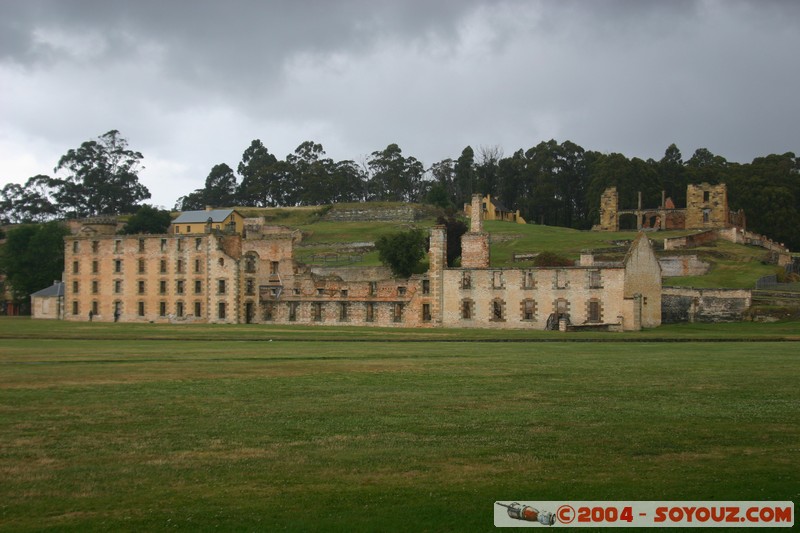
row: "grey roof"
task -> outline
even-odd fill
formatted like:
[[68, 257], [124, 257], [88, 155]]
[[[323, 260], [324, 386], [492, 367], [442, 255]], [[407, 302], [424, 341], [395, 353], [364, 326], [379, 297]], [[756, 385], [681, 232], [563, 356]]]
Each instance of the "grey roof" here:
[[495, 199], [496, 198], [491, 198], [491, 201], [497, 210], [505, 212], [510, 212], [510, 210], [505, 207], [500, 201]]
[[219, 223], [224, 221], [234, 210], [232, 209], [215, 209], [211, 210], [191, 211], [182, 212], [177, 218], [171, 222], [175, 224], [185, 223], [206, 223], [211, 218], [212, 223]]
[[31, 296], [43, 297], [60, 296], [64, 295], [64, 282], [56, 282], [51, 286], [31, 294]]

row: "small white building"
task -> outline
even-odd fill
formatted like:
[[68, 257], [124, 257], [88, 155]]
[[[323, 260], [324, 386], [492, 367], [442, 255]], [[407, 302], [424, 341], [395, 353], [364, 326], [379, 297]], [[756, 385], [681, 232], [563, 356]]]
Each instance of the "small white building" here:
[[63, 319], [64, 286], [64, 282], [56, 281], [51, 286], [31, 294], [31, 310], [32, 318], [39, 319]]

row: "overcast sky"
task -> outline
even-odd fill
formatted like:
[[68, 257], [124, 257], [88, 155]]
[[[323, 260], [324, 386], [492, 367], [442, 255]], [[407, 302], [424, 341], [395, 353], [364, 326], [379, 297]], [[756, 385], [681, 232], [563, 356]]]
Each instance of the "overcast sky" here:
[[143, 152], [145, 168], [139, 176], [153, 194], [152, 203], [171, 208], [178, 197], [201, 187], [213, 164], [226, 163], [235, 169], [243, 152], [256, 137], [281, 160], [306, 139], [321, 143], [331, 159], [361, 161], [392, 142], [427, 165], [459, 155], [464, 147], [499, 146], [506, 155], [550, 139], [571, 140], [586, 149], [660, 160], [669, 144], [676, 142], [686, 160], [700, 146], [739, 163], [770, 153], [800, 152], [800, 1], [494, 0], [318, 0], [314, 1], [222, 0], [0, 0], [0, 185], [43, 173], [51, 175], [61, 154], [112, 129], [119, 130], [132, 149]]

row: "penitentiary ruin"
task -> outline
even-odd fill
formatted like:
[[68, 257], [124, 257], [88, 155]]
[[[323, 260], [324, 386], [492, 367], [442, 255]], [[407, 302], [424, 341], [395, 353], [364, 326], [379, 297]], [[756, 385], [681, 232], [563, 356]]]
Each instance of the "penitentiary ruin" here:
[[173, 221], [168, 234], [119, 236], [107, 220], [83, 222], [65, 242], [64, 319], [73, 321], [174, 322], [334, 325], [523, 329], [597, 329], [619, 331], [658, 326], [661, 322], [661, 270], [649, 239], [641, 232], [620, 263], [596, 262], [591, 253], [584, 253], [574, 267], [502, 268], [492, 266], [488, 233], [483, 229], [484, 199], [476, 194], [472, 199], [469, 230], [462, 238], [462, 258], [460, 267], [448, 267], [446, 230], [442, 225], [430, 228], [429, 265], [427, 272], [407, 278], [395, 278], [382, 267], [313, 267], [300, 262], [295, 253], [300, 233], [287, 228], [267, 225], [263, 219], [242, 217], [235, 209], [224, 209], [184, 212]]
[[642, 205], [642, 193], [638, 192], [638, 206], [634, 209], [619, 209], [619, 195], [615, 186], [606, 189], [600, 197], [600, 223], [592, 229], [599, 231], [620, 231], [620, 218], [627, 217], [634, 217], [636, 230], [650, 229], [667, 230], [690, 229], [718, 229], [736, 227], [744, 229], [746, 224], [744, 211], [731, 211], [728, 206], [727, 189], [725, 184], [713, 185], [703, 183], [687, 185], [686, 208], [677, 208], [672, 200], [662, 191], [661, 205], [654, 207], [646, 207]]

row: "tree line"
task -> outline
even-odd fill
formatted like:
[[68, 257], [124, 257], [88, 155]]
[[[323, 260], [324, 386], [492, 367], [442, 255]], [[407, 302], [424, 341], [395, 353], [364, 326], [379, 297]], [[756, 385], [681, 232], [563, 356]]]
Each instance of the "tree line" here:
[[390, 144], [383, 150], [373, 152], [361, 165], [350, 160], [337, 162], [327, 157], [321, 144], [306, 141], [282, 160], [271, 154], [261, 141], [256, 138], [244, 152], [236, 172], [225, 163], [214, 166], [205, 181], [205, 186], [179, 199], [175, 207], [180, 210], [201, 209], [206, 205], [277, 206], [319, 205], [343, 202], [384, 201], [426, 202], [445, 208], [458, 209], [476, 193], [493, 195], [511, 210], [518, 210], [528, 222], [587, 230], [599, 221], [600, 196], [606, 188], [616, 185], [621, 209], [635, 208], [641, 191], [645, 207], [660, 206], [662, 190], [679, 207], [686, 207], [686, 185], [706, 182], [712, 184], [727, 183], [730, 209], [745, 211], [748, 228], [785, 243], [792, 249], [800, 249], [800, 158], [791, 152], [760, 157], [747, 164], [730, 162], [704, 148], [697, 149], [686, 161], [675, 143], [670, 145], [660, 160], [631, 158], [619, 153], [608, 154], [587, 150], [570, 141], [560, 142], [550, 140], [506, 157], [498, 147], [481, 147], [477, 153], [468, 145], [456, 159], [444, 159], [426, 168], [416, 157], [404, 155], [397, 144]]
[[7, 224], [12, 223], [41, 222], [58, 219], [134, 213], [143, 201], [151, 197], [149, 190], [139, 182], [138, 174], [141, 169], [142, 153], [128, 149], [128, 141], [116, 130], [111, 130], [96, 139], [84, 142], [79, 148], [69, 150], [59, 160], [53, 172], [66, 172], [66, 177], [53, 177], [46, 175], [38, 175], [30, 178], [23, 184], [9, 183], [0, 190], [0, 222]]
[[[622, 154], [587, 150], [570, 141], [546, 141], [507, 156], [497, 147], [464, 148], [458, 157], [443, 159], [427, 167], [414, 156], [405, 155], [396, 143], [372, 153], [359, 163], [352, 160], [336, 161], [326, 156], [323, 146], [308, 140], [282, 159], [271, 153], [261, 140], [255, 138], [245, 150], [235, 170], [225, 162], [212, 166], [203, 186], [177, 199], [175, 210], [191, 210], [227, 206], [277, 207], [372, 201], [424, 202], [458, 210], [475, 193], [490, 194], [532, 223], [588, 229], [598, 222], [600, 197], [606, 187], [617, 186], [621, 209], [636, 207], [638, 191], [642, 193], [644, 206], [659, 206], [663, 189], [679, 208], [685, 206], [687, 183], [727, 183], [730, 209], [745, 211], [748, 228], [784, 243], [792, 249], [800, 249], [800, 159], [791, 152], [755, 158], [751, 163], [735, 163], [700, 147], [686, 160], [676, 145], [670, 145], [660, 160], [629, 158]], [[22, 185], [8, 184], [0, 192], [0, 223], [37, 222], [55, 219], [133, 213], [151, 194], [138, 180], [143, 155], [128, 148], [127, 142], [115, 129], [64, 154], [55, 170], [65, 172], [67, 177], [34, 176]]]

